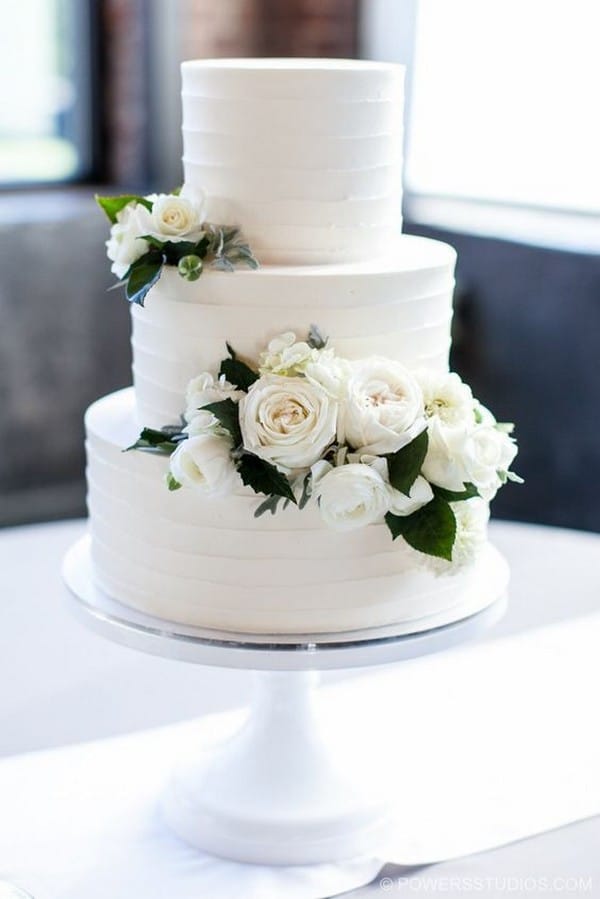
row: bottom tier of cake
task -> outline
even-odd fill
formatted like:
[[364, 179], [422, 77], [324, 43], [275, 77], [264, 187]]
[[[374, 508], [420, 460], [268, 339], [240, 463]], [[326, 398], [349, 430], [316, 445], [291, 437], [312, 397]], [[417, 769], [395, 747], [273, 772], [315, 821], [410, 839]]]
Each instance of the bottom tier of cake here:
[[94, 574], [97, 585], [112, 598], [149, 614], [180, 623], [238, 633], [296, 637], [300, 635], [336, 635], [349, 640], [353, 631], [372, 629], [397, 634], [415, 633], [459, 620], [484, 608], [505, 592], [508, 569], [489, 545], [473, 565], [454, 574], [437, 575], [423, 568], [414, 552], [400, 540], [393, 542], [383, 523], [344, 534], [326, 529], [316, 507], [310, 504], [302, 511], [291, 506], [276, 515], [252, 516], [259, 499], [246, 489], [224, 499], [207, 499], [193, 490], [168, 491], [163, 480], [169, 463], [165, 457], [136, 451], [123, 452], [138, 436], [133, 390], [124, 390], [99, 400], [87, 411], [88, 495]]

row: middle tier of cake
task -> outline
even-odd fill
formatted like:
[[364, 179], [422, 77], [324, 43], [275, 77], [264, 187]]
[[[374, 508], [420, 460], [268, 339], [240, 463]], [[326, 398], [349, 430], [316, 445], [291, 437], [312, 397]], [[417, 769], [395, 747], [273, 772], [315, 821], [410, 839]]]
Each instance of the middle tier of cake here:
[[138, 423], [155, 428], [178, 421], [184, 408], [187, 382], [203, 371], [217, 372], [230, 344], [239, 355], [255, 363], [271, 337], [290, 330], [303, 340], [311, 324], [318, 326], [338, 354], [354, 360], [376, 354], [398, 360], [410, 368], [448, 369], [455, 253], [447, 244], [419, 237], [401, 236], [392, 244], [385, 258], [358, 264], [291, 267], [265, 266], [256, 271], [240, 270], [230, 273], [207, 269], [195, 283], [183, 280], [174, 269], [165, 268], [157, 285], [150, 291], [144, 307], [133, 306], [133, 368]]

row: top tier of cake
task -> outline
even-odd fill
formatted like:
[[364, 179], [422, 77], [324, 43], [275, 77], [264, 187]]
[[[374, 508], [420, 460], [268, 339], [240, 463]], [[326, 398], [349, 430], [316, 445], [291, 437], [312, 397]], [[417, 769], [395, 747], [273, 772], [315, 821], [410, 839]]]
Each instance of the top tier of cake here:
[[403, 68], [392, 64], [345, 60], [277, 59], [191, 60], [182, 64], [183, 102], [184, 179], [187, 186], [199, 187], [207, 194], [207, 218], [214, 222], [240, 224], [261, 263], [305, 265], [361, 261], [381, 255], [401, 228]]

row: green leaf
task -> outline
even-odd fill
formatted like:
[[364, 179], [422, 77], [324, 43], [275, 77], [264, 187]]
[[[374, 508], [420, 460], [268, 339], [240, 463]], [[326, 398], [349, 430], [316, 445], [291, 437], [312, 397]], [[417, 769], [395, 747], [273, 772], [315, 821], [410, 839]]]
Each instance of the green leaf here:
[[324, 337], [316, 324], [312, 323], [309, 329], [307, 340], [308, 345], [312, 348], [320, 350], [326, 347], [329, 338]]
[[411, 489], [420, 473], [428, 449], [428, 432], [424, 430], [408, 444], [396, 452], [387, 455], [388, 468], [390, 485], [408, 497]]
[[269, 511], [273, 516], [276, 513], [278, 504], [283, 497], [278, 496], [270, 496], [261, 503], [256, 509], [254, 513], [254, 517], [257, 518]]
[[178, 443], [188, 435], [180, 433], [180, 427], [176, 434], [172, 428], [160, 430], [149, 428], [144, 428], [136, 442], [126, 449], [126, 451], [135, 449], [156, 451], [162, 454], [171, 455], [173, 451], [177, 448]]
[[228, 342], [226, 345], [231, 358], [223, 360], [220, 365], [219, 376], [224, 375], [227, 381], [234, 385], [239, 389], [247, 392], [250, 387], [259, 377], [258, 373], [251, 369], [247, 364], [240, 360], [235, 352]]
[[423, 553], [450, 561], [452, 557], [452, 550], [456, 534], [456, 520], [453, 512], [448, 502], [437, 495], [432, 501], [407, 517], [397, 516], [389, 513], [384, 517], [394, 540], [400, 535], [413, 548]]
[[141, 196], [135, 195], [124, 195], [104, 197], [95, 194], [95, 199], [97, 203], [107, 216], [112, 225], [117, 222], [117, 215], [128, 205], [133, 202], [138, 203], [150, 211], [152, 210], [152, 202]]
[[308, 472], [303, 481], [302, 492], [298, 503], [298, 507], [301, 511], [306, 506], [310, 499], [312, 495], [312, 476], [310, 472]]
[[242, 444], [242, 436], [239, 421], [239, 415], [238, 404], [228, 397], [227, 399], [208, 404], [201, 408], [212, 413], [229, 433], [233, 442], [234, 448]]
[[156, 284], [160, 277], [164, 260], [162, 256], [153, 251], [144, 255], [131, 266], [126, 276], [126, 296], [130, 302], [143, 306], [146, 297], [151, 288]]
[[169, 491], [176, 491], [182, 487], [181, 483], [177, 481], [170, 471], [166, 474], [166, 481]]
[[456, 502], [470, 499], [480, 495], [478, 490], [473, 483], [464, 483], [464, 487], [463, 491], [451, 491], [432, 484], [432, 487], [434, 494], [449, 502]]
[[287, 498], [296, 505], [296, 500], [290, 484], [286, 476], [279, 471], [274, 465], [250, 453], [243, 453], [238, 463], [238, 470], [244, 484], [251, 487], [256, 493], [260, 493], [269, 497], [276, 496]]
[[186, 256], [192, 255], [196, 255], [203, 259], [206, 256], [208, 244], [208, 240], [204, 235], [198, 241], [178, 241], [162, 240], [153, 235], [142, 235], [142, 239], [146, 240], [152, 247], [158, 250], [163, 254], [166, 264], [173, 265], [177, 265], [180, 260]]

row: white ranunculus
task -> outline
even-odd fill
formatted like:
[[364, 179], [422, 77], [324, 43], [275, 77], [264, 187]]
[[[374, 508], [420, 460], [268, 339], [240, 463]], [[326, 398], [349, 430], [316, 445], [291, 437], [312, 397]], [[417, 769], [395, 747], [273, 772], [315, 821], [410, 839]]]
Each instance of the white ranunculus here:
[[240, 401], [240, 423], [245, 449], [272, 463], [285, 472], [297, 469], [307, 469], [321, 457], [335, 436], [337, 405], [321, 388], [305, 379], [265, 374], [254, 383]]
[[313, 495], [318, 499], [321, 516], [328, 527], [340, 531], [353, 530], [382, 520], [389, 508], [389, 486], [376, 468], [367, 464], [351, 463], [334, 468], [326, 463], [319, 463], [313, 469]]
[[200, 409], [206, 405], [224, 400], [229, 398], [236, 402], [243, 396], [243, 391], [238, 390], [221, 375], [217, 380], [208, 372], [203, 372], [188, 383], [186, 391], [186, 407], [185, 418], [189, 422], [195, 417]]
[[450, 372], [436, 372], [428, 370], [416, 373], [423, 394], [425, 414], [428, 419], [437, 417], [442, 425], [450, 427], [470, 426], [474, 421], [474, 401], [470, 387], [464, 383], [456, 373]]
[[223, 496], [231, 493], [240, 482], [239, 477], [231, 458], [231, 442], [226, 438], [209, 433], [205, 433], [187, 438], [181, 442], [170, 458], [170, 470], [173, 478], [183, 486], [197, 489], [208, 496]]
[[160, 194], [153, 199], [150, 233], [162, 240], [176, 242], [183, 240], [193, 240], [199, 238], [203, 219], [203, 206], [186, 196], [178, 196], [170, 194]]
[[439, 416], [433, 416], [428, 421], [428, 444], [427, 453], [422, 468], [422, 473], [429, 482], [451, 491], [462, 491], [465, 483], [468, 479], [464, 462], [465, 448], [470, 429], [466, 426], [449, 427], [445, 425]]
[[410, 442], [425, 428], [422, 392], [415, 378], [401, 363], [381, 357], [371, 357], [351, 364], [340, 406], [338, 421], [338, 440], [364, 453], [380, 455], [397, 451]]
[[485, 499], [492, 499], [503, 482], [501, 473], [507, 473], [517, 453], [517, 446], [509, 434], [493, 425], [484, 424], [474, 427], [466, 439], [463, 452], [463, 463], [466, 475], [466, 480], [474, 484]]
[[473, 563], [483, 548], [487, 540], [487, 527], [489, 519], [489, 504], [481, 499], [476, 497], [472, 499], [451, 504], [456, 520], [456, 532], [451, 561], [419, 553], [420, 560], [425, 562], [428, 568], [438, 574], [454, 574]]
[[148, 211], [140, 204], [130, 203], [117, 214], [117, 220], [110, 229], [110, 238], [106, 241], [107, 255], [112, 262], [111, 271], [119, 278], [123, 278], [132, 264], [148, 250], [148, 243], [140, 237], [148, 232]]

